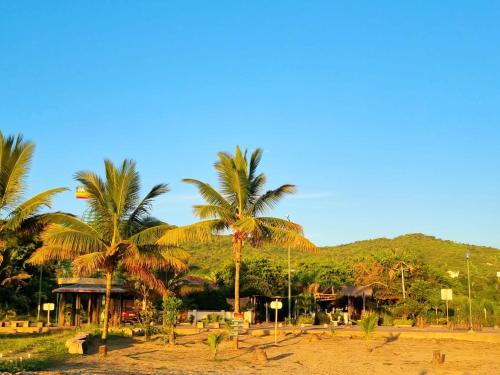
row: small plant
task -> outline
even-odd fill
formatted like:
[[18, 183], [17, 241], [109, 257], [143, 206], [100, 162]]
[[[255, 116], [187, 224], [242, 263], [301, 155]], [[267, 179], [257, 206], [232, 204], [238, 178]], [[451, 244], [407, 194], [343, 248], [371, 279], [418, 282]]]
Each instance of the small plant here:
[[207, 336], [207, 343], [212, 353], [212, 359], [215, 360], [217, 355], [219, 346], [222, 342], [224, 338], [224, 333], [212, 333]]
[[154, 322], [156, 317], [157, 313], [153, 305], [150, 301], [147, 301], [145, 308], [139, 312], [141, 323], [142, 328], [143, 328], [146, 340], [148, 340], [155, 332]]
[[207, 315], [207, 322], [210, 323], [216, 323], [220, 322], [221, 318], [222, 317], [218, 314], [216, 313], [212, 313]]
[[314, 322], [314, 318], [315, 317], [311, 316], [300, 315], [297, 319], [296, 323], [297, 325], [306, 324], [313, 324]]
[[177, 322], [177, 317], [179, 313], [180, 308], [182, 304], [182, 300], [178, 298], [173, 296], [163, 297], [163, 325], [167, 328], [168, 334], [168, 340], [170, 345], [175, 345], [175, 326]]
[[378, 315], [374, 314], [367, 316], [358, 322], [361, 329], [364, 333], [366, 339], [368, 339], [373, 333], [377, 327], [378, 323]]

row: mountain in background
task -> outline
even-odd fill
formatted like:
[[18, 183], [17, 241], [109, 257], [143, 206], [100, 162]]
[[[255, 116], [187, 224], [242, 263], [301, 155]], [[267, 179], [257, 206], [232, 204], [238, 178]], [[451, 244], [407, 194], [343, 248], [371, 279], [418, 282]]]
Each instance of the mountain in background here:
[[[462, 275], [466, 274], [466, 265], [465, 252], [471, 252], [470, 262], [472, 281], [480, 279], [487, 280], [496, 280], [496, 274], [500, 269], [500, 250], [496, 248], [457, 243], [422, 234], [407, 234], [392, 239], [382, 238], [360, 241], [344, 245], [321, 247], [317, 255], [298, 251], [291, 251], [292, 268], [304, 264], [333, 264], [340, 261], [351, 263], [367, 257], [378, 252], [389, 249], [398, 249], [404, 252], [412, 252], [424, 264], [428, 265], [438, 272], [448, 276], [448, 271], [457, 272]], [[192, 273], [205, 277], [209, 277], [216, 270], [231, 262], [231, 240], [224, 237], [217, 241], [209, 244], [187, 246], [186, 250], [192, 255], [191, 264]], [[256, 248], [245, 246], [243, 253], [245, 258], [260, 256], [270, 259], [283, 267], [287, 267], [287, 249], [267, 246]]]

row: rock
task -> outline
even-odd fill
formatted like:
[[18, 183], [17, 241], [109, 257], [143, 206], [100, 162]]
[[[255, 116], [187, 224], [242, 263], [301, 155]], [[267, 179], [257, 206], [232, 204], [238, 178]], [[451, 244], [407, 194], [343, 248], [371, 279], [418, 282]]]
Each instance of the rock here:
[[86, 354], [87, 352], [88, 346], [86, 341], [84, 340], [77, 340], [71, 339], [73, 340], [69, 340], [65, 343], [68, 348], [68, 352], [71, 354]]
[[68, 339], [65, 343], [66, 348], [67, 346], [69, 354], [86, 354], [88, 349], [88, 344], [90, 341], [92, 336], [91, 333], [85, 332], [78, 332], [75, 337]]
[[266, 353], [263, 349], [259, 348], [257, 348], [254, 352], [254, 359], [259, 362], [267, 362], [268, 360], [267, 354]]

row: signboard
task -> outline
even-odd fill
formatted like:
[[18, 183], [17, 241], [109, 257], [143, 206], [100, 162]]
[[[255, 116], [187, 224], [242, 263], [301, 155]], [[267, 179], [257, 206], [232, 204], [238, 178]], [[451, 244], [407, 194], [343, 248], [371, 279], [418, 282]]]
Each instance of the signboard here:
[[272, 301], [270, 305], [271, 308], [274, 309], [281, 309], [283, 305], [282, 302], [278, 301]]
[[44, 303], [43, 306], [43, 310], [46, 311], [51, 311], [55, 310], [55, 306], [54, 303]]
[[441, 289], [441, 300], [450, 301], [451, 301], [453, 296], [452, 289]]

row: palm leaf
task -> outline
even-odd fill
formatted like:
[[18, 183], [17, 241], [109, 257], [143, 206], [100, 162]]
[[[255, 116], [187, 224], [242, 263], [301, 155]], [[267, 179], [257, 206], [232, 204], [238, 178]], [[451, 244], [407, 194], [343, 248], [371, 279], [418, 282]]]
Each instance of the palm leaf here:
[[8, 207], [13, 207], [23, 194], [25, 186], [24, 181], [29, 169], [29, 165], [31, 161], [35, 146], [30, 142], [25, 142], [20, 134], [15, 138], [11, 136], [5, 138], [0, 134], [0, 153], [1, 157], [0, 172], [0, 209]]
[[13, 211], [8, 215], [6, 227], [7, 228], [12, 230], [19, 227], [24, 220], [37, 213], [44, 206], [50, 209], [52, 202], [53, 198], [56, 194], [68, 190], [65, 188], [54, 188], [38, 194], [24, 202], [20, 205]]
[[106, 258], [103, 252], [94, 252], [82, 255], [81, 255], [74, 259], [72, 263], [74, 269], [76, 273], [80, 275], [85, 274], [92, 274], [98, 271], [103, 270], [105, 264]]
[[225, 228], [225, 224], [219, 220], [208, 220], [190, 225], [175, 228], [167, 230], [163, 236], [157, 241], [157, 244], [167, 246], [179, 246], [179, 245], [191, 242], [208, 242], [214, 239], [215, 233]]
[[149, 215], [152, 207], [152, 203], [155, 198], [169, 191], [168, 185], [164, 184], [158, 184], [153, 187], [150, 191], [137, 206], [128, 219], [126, 226], [127, 226], [126, 230], [130, 232], [132, 228], [142, 226], [144, 223], [144, 217]]
[[257, 199], [253, 205], [251, 209], [252, 214], [256, 215], [264, 213], [267, 209], [271, 209], [275, 207], [280, 200], [287, 194], [291, 194], [295, 193], [296, 189], [295, 185], [285, 184], [276, 189], [268, 191]]

